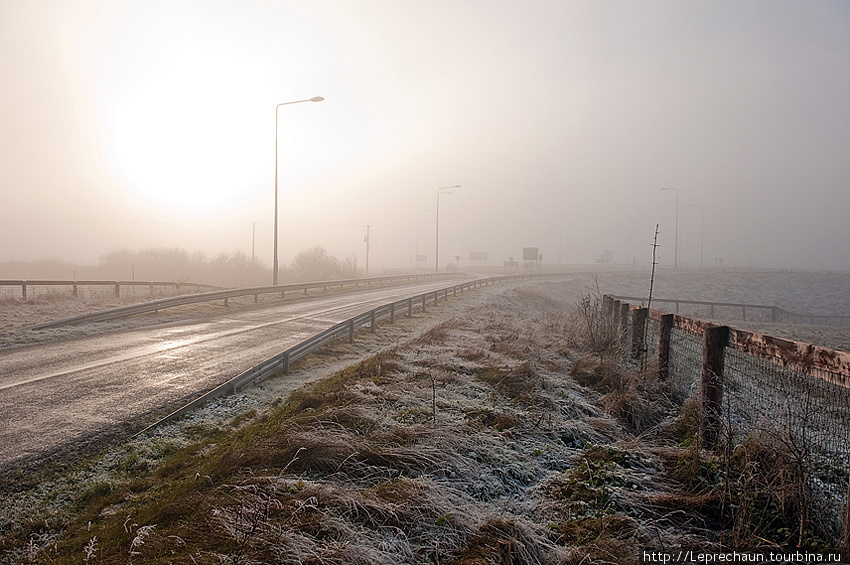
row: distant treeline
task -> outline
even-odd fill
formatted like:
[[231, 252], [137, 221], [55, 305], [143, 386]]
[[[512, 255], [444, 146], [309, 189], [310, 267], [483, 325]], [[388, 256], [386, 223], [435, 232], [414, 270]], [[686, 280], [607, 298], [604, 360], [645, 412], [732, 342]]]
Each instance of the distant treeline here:
[[[224, 287], [242, 287], [272, 285], [272, 268], [264, 262], [257, 260], [253, 261], [244, 252], [222, 253], [211, 257], [201, 252], [192, 253], [178, 248], [150, 248], [138, 251], [120, 250], [101, 255], [97, 265], [81, 265], [55, 259], [0, 262], [0, 279], [101, 280], [129, 280], [201, 283]], [[290, 265], [280, 265], [279, 278], [280, 283], [352, 278], [363, 275], [358, 271], [356, 258], [339, 259], [330, 255], [326, 249], [319, 245], [298, 254]]]

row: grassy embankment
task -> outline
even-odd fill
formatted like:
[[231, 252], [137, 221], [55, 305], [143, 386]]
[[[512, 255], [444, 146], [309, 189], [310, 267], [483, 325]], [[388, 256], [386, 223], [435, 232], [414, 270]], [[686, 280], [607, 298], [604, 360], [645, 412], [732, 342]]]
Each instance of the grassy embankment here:
[[688, 383], [656, 381], [651, 369], [644, 374], [628, 366], [615, 334], [600, 317], [592, 297], [577, 309], [551, 295], [553, 284], [503, 292], [503, 300], [479, 307], [300, 390], [265, 411], [251, 411], [221, 426], [196, 426], [192, 443], [180, 447], [162, 436], [143, 450], [123, 451], [97, 463], [102, 470], [59, 510], [33, 507], [32, 515], [9, 528], [1, 547], [23, 563], [453, 563], [458, 564], [635, 563], [642, 548], [745, 546], [818, 547], [826, 544], [814, 525], [812, 501], [806, 498], [795, 463], [775, 442], [754, 439], [734, 449], [706, 452], [694, 442], [698, 412], [688, 398]]

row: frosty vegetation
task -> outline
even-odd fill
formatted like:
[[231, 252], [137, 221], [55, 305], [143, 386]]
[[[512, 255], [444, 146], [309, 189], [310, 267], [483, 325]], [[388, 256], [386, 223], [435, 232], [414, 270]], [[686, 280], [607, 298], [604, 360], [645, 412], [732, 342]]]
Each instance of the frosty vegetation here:
[[[458, 314], [267, 406], [256, 406], [225, 423], [198, 426], [180, 444], [169, 436], [101, 460], [84, 490], [50, 508], [31, 504], [29, 515], [2, 518], [4, 563], [91, 563], [476, 564], [638, 563], [641, 548], [799, 547], [820, 548], [835, 542], [830, 526], [816, 520], [817, 506], [800, 486], [794, 460], [780, 446], [757, 437], [719, 451], [705, 451], [696, 443], [696, 412], [688, 382], [658, 382], [651, 367], [643, 374], [626, 361], [619, 337], [600, 315], [599, 296], [591, 291], [579, 296], [563, 292], [562, 282], [509, 288], [485, 302], [461, 308]], [[20, 489], [29, 497], [37, 486]]]

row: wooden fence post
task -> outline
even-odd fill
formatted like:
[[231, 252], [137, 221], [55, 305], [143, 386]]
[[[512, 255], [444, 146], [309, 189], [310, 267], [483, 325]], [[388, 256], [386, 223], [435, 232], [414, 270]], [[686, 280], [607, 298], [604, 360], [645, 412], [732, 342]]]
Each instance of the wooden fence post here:
[[729, 331], [728, 326], [713, 326], [705, 329], [703, 333], [703, 352], [701, 377], [702, 411], [700, 426], [700, 436], [703, 447], [712, 447], [717, 441], [721, 428], [721, 416], [723, 389], [724, 352], [728, 341]]
[[646, 308], [637, 308], [632, 313], [632, 336], [631, 351], [633, 359], [639, 359], [644, 349], [644, 343], [645, 333], [648, 311]]
[[628, 343], [629, 321], [629, 317], [630, 305], [626, 302], [621, 302], [620, 307], [620, 314], [619, 318], [620, 328], [620, 332], [621, 338], [624, 344]]
[[843, 529], [844, 529], [842, 539], [842, 548], [845, 560], [850, 556], [850, 482], [848, 482], [848, 491], [845, 505], [845, 509]]
[[658, 347], [658, 378], [662, 381], [666, 380], [669, 376], [669, 361], [671, 334], [674, 323], [674, 314], [666, 314], [661, 317]]
[[616, 299], [612, 300], [613, 321], [613, 325], [614, 329], [619, 328], [620, 322], [619, 323], [620, 311], [621, 311], [620, 306], [620, 301]]

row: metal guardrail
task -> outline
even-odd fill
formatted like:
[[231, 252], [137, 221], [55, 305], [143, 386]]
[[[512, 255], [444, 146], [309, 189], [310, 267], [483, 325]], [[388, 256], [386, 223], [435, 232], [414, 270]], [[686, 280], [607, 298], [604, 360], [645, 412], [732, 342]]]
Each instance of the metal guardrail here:
[[73, 296], [78, 296], [78, 290], [80, 286], [87, 287], [93, 286], [114, 287], [114, 296], [120, 296], [120, 286], [131, 286], [136, 287], [140, 286], [149, 287], [153, 293], [154, 287], [175, 287], [176, 292], [180, 292], [182, 287], [194, 288], [199, 293], [201, 288], [208, 289], [218, 289], [222, 287], [199, 283], [156, 281], [132, 281], [98, 280], [77, 280], [17, 279], [0, 279], [0, 287], [9, 286], [20, 287], [22, 299], [26, 300], [28, 296], [28, 288], [38, 286], [53, 287], [58, 286], [71, 287]]
[[223, 290], [161, 299], [84, 314], [31, 326], [25, 329], [36, 330], [83, 323], [98, 322], [190, 304], [224, 299], [225, 306], [230, 298], [254, 295], [256, 301], [259, 294], [281, 293], [281, 297], [288, 291], [331, 287], [379, 283], [391, 281], [422, 280], [453, 278], [463, 275], [463, 273], [449, 273], [447, 274], [418, 274], [312, 282]]
[[[694, 300], [653, 298], [653, 303], [675, 304], [674, 314], [679, 314], [680, 305], [706, 306], [709, 308], [708, 317], [713, 318], [715, 314], [714, 308], [727, 308], [740, 309], [743, 321], [747, 321], [747, 312], [760, 310], [769, 312], [771, 322], [795, 322], [815, 324], [816, 322], [821, 321], [827, 324], [833, 323], [840, 326], [850, 325], [850, 316], [842, 315], [823, 315], [791, 312], [777, 306], [737, 303], [702, 301]], [[615, 299], [638, 303], [645, 307], [647, 301], [646, 297], [636, 297], [612, 295]]]
[[415, 306], [424, 312], [430, 300], [436, 305], [441, 295], [447, 300], [450, 293], [453, 297], [459, 292], [493, 284], [523, 280], [563, 277], [568, 274], [513, 275], [474, 280], [423, 293], [404, 299], [386, 304], [338, 323], [324, 331], [268, 359], [232, 378], [137, 433], [133, 437], [138, 436], [161, 425], [178, 418], [209, 401], [227, 394], [232, 394], [242, 388], [262, 381], [281, 372], [285, 374], [289, 372], [291, 364], [329, 343], [347, 336], [350, 343], [354, 343], [355, 331], [368, 323], [373, 334], [378, 321], [389, 316], [391, 324], [398, 313], [406, 311], [407, 316], [411, 318]]

